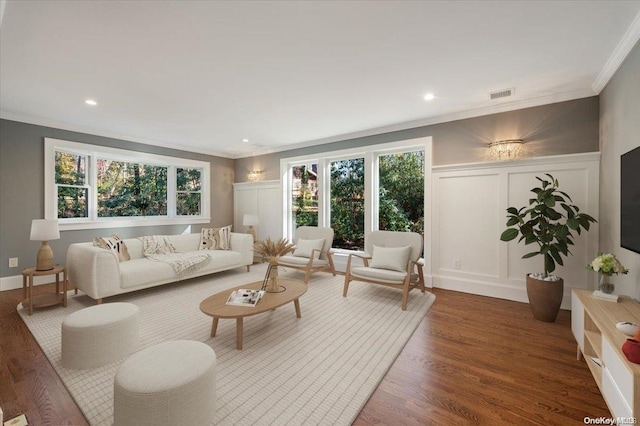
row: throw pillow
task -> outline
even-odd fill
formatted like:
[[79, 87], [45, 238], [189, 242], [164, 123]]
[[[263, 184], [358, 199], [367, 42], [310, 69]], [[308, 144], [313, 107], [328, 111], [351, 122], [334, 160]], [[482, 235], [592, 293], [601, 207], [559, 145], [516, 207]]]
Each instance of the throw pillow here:
[[219, 228], [202, 228], [201, 232], [201, 236], [199, 250], [230, 250], [231, 229], [232, 225]]
[[[298, 239], [294, 253], [293, 251], [293, 256], [310, 258], [313, 251], [314, 258], [320, 258], [320, 252], [323, 248], [325, 239], [316, 239], [312, 240]], [[314, 253], [313, 250], [318, 250]]]
[[125, 243], [118, 234], [114, 234], [110, 237], [93, 237], [93, 245], [107, 250], [113, 251], [117, 255], [119, 262], [122, 262], [130, 260], [130, 256], [127, 248]]
[[369, 266], [373, 268], [393, 270], [401, 272], [406, 272], [407, 268], [407, 265], [411, 251], [411, 247], [383, 247], [373, 245], [373, 251], [372, 258], [369, 263]]

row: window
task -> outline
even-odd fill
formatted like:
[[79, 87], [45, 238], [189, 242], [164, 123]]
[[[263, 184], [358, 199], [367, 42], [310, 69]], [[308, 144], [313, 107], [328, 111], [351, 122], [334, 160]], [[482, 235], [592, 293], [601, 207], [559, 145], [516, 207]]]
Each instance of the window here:
[[177, 168], [177, 187], [176, 196], [177, 214], [182, 216], [199, 215], [201, 210], [202, 188], [201, 177], [203, 172], [199, 169], [193, 168]]
[[334, 231], [334, 247], [343, 249], [362, 250], [364, 246], [365, 216], [365, 188], [364, 158], [355, 158], [351, 159], [332, 161], [330, 165], [330, 223]]
[[97, 213], [98, 217], [163, 216], [167, 215], [167, 167], [147, 165], [135, 162], [118, 161], [96, 158], [97, 172], [97, 198], [98, 204]]
[[82, 229], [121, 226], [138, 226], [186, 223], [209, 223], [208, 190], [209, 163], [205, 162], [109, 148], [45, 138], [45, 217], [59, 220], [61, 229]]
[[[293, 240], [295, 227], [305, 224], [315, 224], [332, 227], [334, 231], [334, 249], [363, 250], [365, 233], [372, 230], [412, 231], [425, 235], [429, 218], [425, 215], [425, 206], [429, 204], [430, 194], [425, 190], [430, 186], [431, 137], [340, 151], [322, 153], [323, 157], [309, 156], [281, 160], [285, 216], [284, 235]], [[302, 189], [303, 173], [307, 170], [313, 170], [313, 222], [300, 219], [311, 213], [310, 203], [305, 203]]]
[[424, 151], [415, 152], [400, 152], [378, 156], [379, 191], [378, 220], [378, 229], [393, 231], [407, 231], [416, 232], [424, 235]]
[[291, 193], [292, 207], [291, 212], [292, 220], [296, 228], [300, 226], [318, 226], [318, 199], [317, 176], [317, 163], [310, 163], [308, 164], [293, 166], [291, 172]]
[[87, 185], [86, 170], [87, 157], [83, 155], [57, 151], [55, 154], [55, 180], [57, 196], [57, 217], [61, 219], [64, 218], [88, 218], [88, 206], [87, 202], [90, 187]]

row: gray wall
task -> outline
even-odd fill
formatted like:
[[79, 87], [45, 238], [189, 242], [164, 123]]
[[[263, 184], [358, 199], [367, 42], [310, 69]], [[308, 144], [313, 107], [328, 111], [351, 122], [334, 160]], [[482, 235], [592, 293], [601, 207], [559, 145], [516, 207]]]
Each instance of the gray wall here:
[[279, 159], [316, 153], [384, 143], [428, 136], [433, 136], [433, 165], [444, 165], [488, 161], [486, 144], [497, 140], [510, 139], [525, 139], [526, 157], [567, 154], [598, 151], [598, 131], [599, 105], [598, 96], [587, 98], [455, 121], [320, 145], [279, 152], [266, 155], [238, 159], [235, 166], [236, 182], [247, 181], [247, 173], [252, 170], [263, 170], [262, 180], [279, 180]]
[[[32, 219], [44, 218], [44, 138], [47, 137], [169, 156], [208, 161], [211, 165], [211, 226], [223, 226], [233, 223], [233, 198], [234, 160], [137, 143], [6, 120], [0, 120], [0, 277], [19, 275], [23, 267], [34, 266], [40, 242], [28, 240]], [[170, 225], [172, 226], [140, 227], [70, 231], [61, 231], [61, 239], [50, 242], [56, 262], [64, 264], [67, 246], [75, 242], [88, 242], [94, 236], [110, 235], [116, 231], [124, 238], [146, 235], [182, 233], [186, 225]], [[8, 268], [9, 257], [19, 257], [19, 268]], [[203, 225], [192, 225], [192, 232], [198, 232]]]
[[[264, 170], [263, 180], [279, 179], [279, 162], [282, 158], [396, 141], [432, 135], [434, 165], [439, 165], [486, 161], [486, 144], [499, 139], [520, 138], [526, 140], [527, 156], [551, 155], [598, 151], [598, 129], [599, 107], [598, 96], [583, 99], [444, 123], [327, 144], [234, 160], [175, 150], [58, 129], [0, 119], [0, 277], [18, 275], [22, 267], [34, 265], [39, 243], [29, 240], [31, 219], [44, 218], [44, 180], [43, 171], [44, 137], [48, 137], [138, 151], [207, 161], [211, 163], [211, 198], [212, 226], [223, 226], [233, 222], [233, 182], [246, 181], [249, 170]], [[94, 235], [109, 235], [116, 230], [100, 229], [83, 231], [63, 231], [60, 239], [51, 243], [57, 262], [64, 263], [67, 246], [74, 242], [89, 241]], [[158, 227], [122, 228], [116, 229], [125, 238], [143, 235], [180, 233], [185, 226], [163, 226]], [[19, 268], [8, 268], [8, 257], [19, 257]], [[193, 226], [191, 231], [198, 232], [201, 226]]]
[[614, 76], [600, 94], [600, 148], [601, 152], [600, 173], [600, 214], [599, 251], [614, 253], [630, 272], [626, 275], [614, 276], [617, 293], [630, 295], [640, 301], [640, 255], [620, 247], [620, 156], [640, 145], [640, 42], [632, 50]]

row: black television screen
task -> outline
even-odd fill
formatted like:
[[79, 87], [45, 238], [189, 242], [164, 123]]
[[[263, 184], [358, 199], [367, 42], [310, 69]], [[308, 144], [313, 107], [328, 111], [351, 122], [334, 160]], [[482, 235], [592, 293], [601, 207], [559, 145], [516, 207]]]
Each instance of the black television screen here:
[[640, 253], [640, 146], [621, 156], [621, 232], [620, 238], [622, 247], [635, 252]]

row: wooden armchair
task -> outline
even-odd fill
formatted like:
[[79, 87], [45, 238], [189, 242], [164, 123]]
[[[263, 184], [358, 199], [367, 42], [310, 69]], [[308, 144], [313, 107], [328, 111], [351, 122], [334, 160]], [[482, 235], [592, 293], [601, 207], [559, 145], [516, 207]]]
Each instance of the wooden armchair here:
[[[365, 236], [365, 255], [349, 254], [346, 270], [343, 293], [343, 297], [347, 297], [350, 281], [357, 281], [388, 286], [402, 290], [402, 310], [406, 310], [409, 291], [415, 288], [419, 288], [421, 292], [425, 292], [423, 269], [423, 265], [418, 262], [422, 253], [423, 245], [423, 238], [420, 234], [411, 232], [373, 231]], [[364, 265], [360, 266], [351, 265], [354, 257], [361, 258]]]
[[300, 226], [296, 230], [295, 240], [296, 248], [292, 255], [281, 256], [278, 261], [278, 265], [288, 268], [298, 269], [305, 272], [305, 277], [304, 282], [307, 283], [312, 272], [323, 271], [331, 272], [335, 277], [336, 273], [330, 250], [332, 246], [334, 235], [333, 229], [329, 227]]

